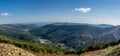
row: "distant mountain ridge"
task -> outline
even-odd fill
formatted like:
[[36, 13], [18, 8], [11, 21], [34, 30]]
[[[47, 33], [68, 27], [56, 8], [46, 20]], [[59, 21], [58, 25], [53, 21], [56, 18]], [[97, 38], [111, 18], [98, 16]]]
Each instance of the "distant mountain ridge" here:
[[95, 27], [99, 27], [106, 28], [113, 27], [115, 25], [104, 24], [100, 24], [98, 25], [94, 25]]
[[115, 25], [105, 24], [93, 24], [81, 23], [52, 23], [55, 25], [59, 25], [57, 26], [62, 25], [87, 25], [97, 27], [106, 28], [113, 27]]

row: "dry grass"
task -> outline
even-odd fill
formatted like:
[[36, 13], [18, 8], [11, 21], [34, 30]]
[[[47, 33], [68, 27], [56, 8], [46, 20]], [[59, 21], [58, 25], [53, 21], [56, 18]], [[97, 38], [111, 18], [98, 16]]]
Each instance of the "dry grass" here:
[[17, 47], [13, 45], [4, 43], [0, 43], [0, 56], [37, 56], [27, 51]]
[[115, 52], [113, 51], [119, 48], [120, 48], [120, 44], [115, 46], [110, 47], [100, 50], [91, 51], [87, 52], [81, 54], [80, 56], [105, 56], [109, 54]]

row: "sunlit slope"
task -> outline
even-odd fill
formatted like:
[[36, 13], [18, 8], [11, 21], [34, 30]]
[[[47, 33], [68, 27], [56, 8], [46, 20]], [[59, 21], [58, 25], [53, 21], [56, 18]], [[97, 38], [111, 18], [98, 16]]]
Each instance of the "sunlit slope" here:
[[111, 46], [109, 47], [101, 50], [97, 50], [86, 52], [81, 54], [80, 56], [119, 56], [120, 54], [120, 44], [117, 45], [113, 46]]
[[23, 49], [17, 47], [13, 45], [4, 43], [0, 43], [0, 56], [37, 56]]

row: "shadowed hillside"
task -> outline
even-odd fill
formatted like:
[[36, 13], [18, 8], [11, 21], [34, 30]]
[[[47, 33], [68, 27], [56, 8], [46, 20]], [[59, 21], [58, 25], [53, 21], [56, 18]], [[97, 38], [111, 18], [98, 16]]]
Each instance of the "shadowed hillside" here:
[[108, 25], [102, 25], [104, 26], [100, 25], [99, 27], [99, 25], [83, 24], [67, 23], [56, 23], [52, 24], [46, 25], [42, 27], [41, 27], [31, 30], [30, 31], [31, 34], [34, 35], [39, 36], [44, 39], [47, 39], [53, 42], [58, 43], [62, 43], [69, 47], [70, 48], [76, 49], [82, 47], [87, 47], [92, 45], [96, 45], [101, 43], [105, 43], [115, 41], [120, 39], [119, 32], [120, 27], [118, 26], [109, 26], [108, 28]]

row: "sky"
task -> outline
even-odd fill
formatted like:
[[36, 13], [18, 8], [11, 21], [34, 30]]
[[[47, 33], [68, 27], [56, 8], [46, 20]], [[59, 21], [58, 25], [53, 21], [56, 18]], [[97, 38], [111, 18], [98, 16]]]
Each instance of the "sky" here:
[[99, 24], [107, 24], [120, 25], [120, 0], [0, 0], [0, 24], [18, 23], [26, 23], [43, 22], [67, 22], [78, 23], [82, 23]]

